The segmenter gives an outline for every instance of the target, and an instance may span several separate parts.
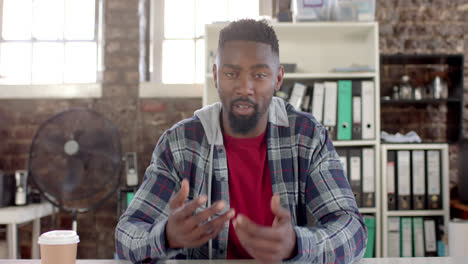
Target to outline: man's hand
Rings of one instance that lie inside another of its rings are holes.
[[[296,235],[291,223],[291,216],[288,210],[282,207],[279,202],[279,195],[274,195],[271,200],[271,209],[275,217],[272,227],[261,226],[255,223],[243,215],[239,214],[233,222],[235,230],[241,244],[250,255],[261,262],[265,262],[280,261],[294,256],[296,245]]]
[[[194,215],[195,210],[204,204],[207,199],[204,195],[200,196],[184,205],[184,202],[188,198],[189,188],[188,180],[184,179],[181,184],[181,188],[177,194],[170,200],[170,209],[168,221],[166,227],[166,236],[169,248],[191,248],[200,246],[216,236],[222,229],[225,223],[231,219],[235,214],[233,209],[210,221],[207,220],[224,209],[226,205],[224,201],[218,201],[210,207]]]

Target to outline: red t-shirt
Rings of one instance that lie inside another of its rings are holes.
[[[270,205],[271,199],[273,194],[267,155],[266,133],[254,138],[232,138],[223,132],[224,143],[226,151],[227,157],[229,176],[229,193],[230,207],[235,209],[236,214],[241,213],[256,223],[265,226],[271,226],[273,222],[274,218]],[[229,233],[227,255],[227,259],[241,259],[252,258],[241,245],[235,232],[233,225],[231,220],[229,228]]]

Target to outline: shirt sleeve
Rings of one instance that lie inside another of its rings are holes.
[[[117,253],[120,259],[126,259],[130,260],[134,263],[144,263],[153,262],[158,259],[163,259],[170,258],[182,253],[185,253],[184,249],[177,250],[168,248],[166,241],[165,229],[168,217],[169,209],[169,201],[172,195],[176,193],[180,188],[180,181],[174,166],[174,161],[168,141],[167,134],[163,134],[153,153],[151,162],[145,173],[143,181],[139,189],[125,212],[120,218],[115,231]]]
[[[313,263],[351,263],[359,261],[362,257],[365,251],[367,240],[367,230],[362,217],[359,213],[356,202],[338,156],[329,137],[327,132],[324,128],[319,131],[320,142],[319,146],[312,155],[305,190],[306,213],[316,219],[315,226],[295,226],[297,241],[297,255],[289,261],[305,261]]]

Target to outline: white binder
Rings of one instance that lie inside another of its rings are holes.
[[[436,224],[434,219],[424,219],[424,233],[425,247],[425,251],[426,255],[432,255],[436,256],[437,254],[437,247],[436,228]]]
[[[362,139],[375,139],[375,119],[374,96],[374,81],[362,81],[362,88],[361,86],[362,92]]]
[[[402,150],[397,151],[397,167],[398,187],[397,194],[398,192],[397,202],[399,210],[409,210],[411,206],[410,201],[410,151]]]
[[[324,99],[325,97],[324,108],[324,116],[323,125],[327,128],[330,135],[332,139],[336,139],[336,126],[337,120],[336,122],[337,114],[337,82],[324,82],[325,90],[325,94]]]
[[[339,156],[339,158],[342,164],[345,175],[347,175],[348,177],[347,166],[348,166],[347,162],[348,156],[347,151],[348,153],[347,149],[343,148],[337,148],[336,151]]]
[[[409,217],[402,217],[401,220],[401,244],[402,242],[401,249],[401,257],[413,257],[413,244],[412,223],[412,219]]]
[[[388,203],[387,201],[388,210],[396,210],[397,198],[396,199],[395,174],[395,152],[397,151],[388,151],[387,166],[387,197]]]
[[[425,154],[424,150],[412,150],[412,187],[413,185],[412,204],[413,204],[412,209],[420,210],[425,209],[425,192],[426,187],[425,178]]]
[[[306,91],[306,86],[300,83],[296,82],[293,87],[291,95],[289,99],[289,103],[298,111],[301,111],[301,106],[304,95]]]
[[[413,217],[413,225],[414,245],[414,257],[423,257],[425,256],[424,251],[424,235],[423,222],[423,218],[421,217]]]
[[[362,207],[375,207],[375,183],[374,152],[374,148],[363,148],[362,152],[363,160],[362,158],[363,166],[363,175],[362,186],[363,190],[362,199]]]
[[[428,204],[429,209],[441,209],[441,191],[440,182],[441,178],[440,157],[440,151],[436,150],[427,150],[427,183]]]
[[[350,169],[349,175],[350,175],[349,179],[350,185],[354,195],[355,195],[355,199],[358,207],[362,206],[362,174],[361,176],[362,170],[361,166],[362,162],[361,159],[362,155],[362,151],[359,147],[354,149],[350,149],[349,152],[349,163]]]
[[[313,95],[312,104],[312,114],[316,119],[319,123],[322,123],[323,117],[324,94],[324,83],[320,83],[316,82],[317,83],[314,83]]]
[[[400,217],[388,217],[388,224],[387,249],[388,257],[400,257]]]

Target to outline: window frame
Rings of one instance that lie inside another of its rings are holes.
[[[160,97],[171,98],[202,98],[204,83],[199,84],[195,83],[191,84],[166,84],[162,82],[162,47],[164,39],[164,0],[150,0],[150,16],[149,23],[150,38],[148,50],[149,50],[149,58],[148,71],[150,80],[142,82],[140,82],[139,93],[140,98],[156,98]],[[271,16],[272,12],[272,0],[259,0],[259,15]],[[193,38],[194,41],[205,38]]]
[[[75,40],[47,40],[47,42],[54,43],[69,43],[92,42],[96,43],[96,54],[97,58],[96,71],[96,82],[86,83],[70,83],[48,84],[0,84],[0,99],[62,99],[89,98],[98,98],[102,97],[102,79],[104,67],[103,60],[104,36],[103,38],[104,28],[104,17],[103,12],[104,4],[104,0],[95,0],[95,25],[94,40],[87,41]],[[1,35],[3,23],[3,14],[4,0],[0,0],[0,43],[16,42],[14,41],[5,41]],[[25,43],[46,42],[41,40],[37,41],[32,36],[30,40],[20,41]]]

